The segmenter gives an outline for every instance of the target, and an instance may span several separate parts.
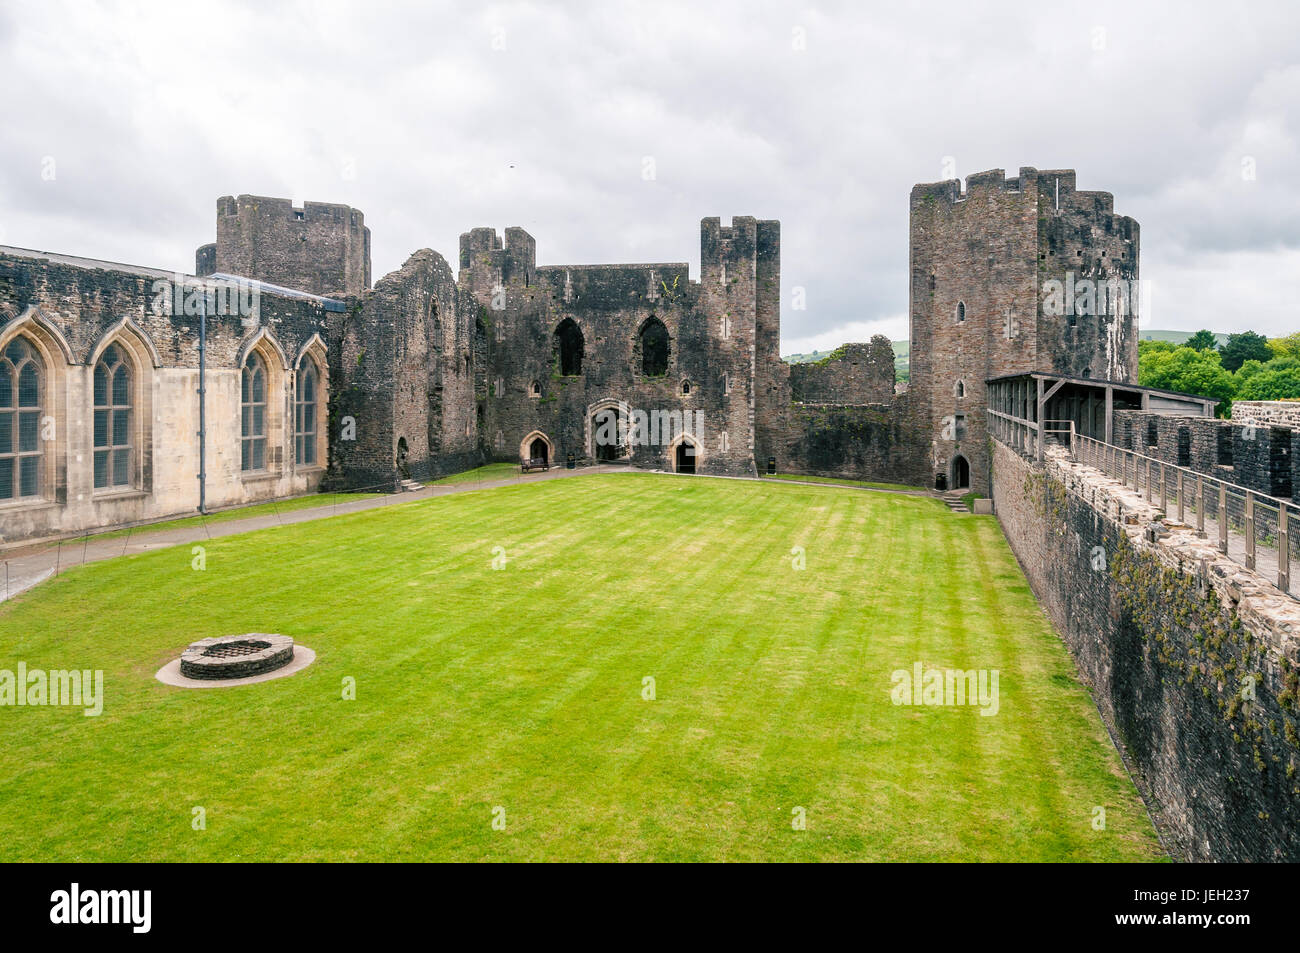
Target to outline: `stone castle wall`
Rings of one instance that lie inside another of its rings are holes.
[[[1128,489],[1068,460],[1059,448],[1049,448],[1047,462],[1041,468],[993,440],[995,506],[1000,523],[1036,595],[1070,649],[1109,730],[1118,743],[1168,847],[1177,858],[1195,861],[1292,861],[1300,859],[1300,668],[1300,606],[1264,579],[1219,555],[1212,541],[1197,539],[1190,528],[1171,527],[1156,509]]]
[[[1174,466],[1180,466],[1216,479],[1248,488],[1266,496],[1280,497],[1300,502],[1300,431],[1287,426],[1276,426],[1210,418],[1187,417],[1133,410],[1116,412],[1113,440],[1117,445]]]
[[[1251,424],[1259,426],[1279,426],[1300,429],[1300,401],[1235,401],[1232,406],[1231,418],[1234,423]]]
[[[779,287],[764,287],[769,254],[780,254],[770,235],[772,224],[737,216],[728,228],[709,218],[701,223],[702,276],[693,282],[684,263],[537,267],[534,240],[521,229],[507,229],[504,243],[492,229],[476,229],[462,236],[460,289],[485,340],[486,372],[477,399],[482,445],[494,459],[519,460],[525,444],[540,436],[549,444],[553,463],[573,454],[583,464],[597,461],[599,424],[592,416],[609,407],[631,420],[634,413],[675,415],[684,422],[680,432],[656,432],[648,442],[629,443],[616,457],[640,467],[674,469],[676,437],[694,442],[698,472],[752,475],[755,443],[756,353],[760,343],[759,310],[774,310]],[[668,335],[667,367],[664,374],[646,374],[640,332],[651,321],[663,323]],[[563,322],[572,321],[582,336],[581,373],[563,375],[556,333]]]

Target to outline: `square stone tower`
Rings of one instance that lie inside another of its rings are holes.
[[[1134,219],[1115,215],[1110,193],[1076,191],[1074,170],[1039,170],[1023,166],[1018,177],[1008,179],[1000,169],[968,176],[964,193],[958,180],[914,186],[910,201],[910,356],[909,412],[918,431],[929,434],[933,486],[989,492],[989,465],[985,380],[1013,373],[1043,372],[1072,377],[1132,382],[1137,377],[1137,296],[1128,294],[1138,279],[1139,229]],[[1074,292],[1094,288],[1089,302]]]
[[[370,234],[361,212],[345,205],[309,202],[296,209],[289,199],[242,195],[218,198],[216,243],[201,246],[196,253],[196,273],[201,276],[216,273],[237,275],[319,295],[360,294],[371,286]]]

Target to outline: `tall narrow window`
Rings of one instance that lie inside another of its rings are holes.
[[[669,333],[663,323],[652,316],[643,325],[639,335],[639,341],[641,353],[642,373],[647,376],[662,376],[667,373],[669,362]]]
[[[566,318],[559,324],[554,335],[557,361],[561,376],[576,376],[581,374],[582,362],[584,354],[584,340],[581,330],[571,318]]]
[[[24,338],[15,338],[0,355],[0,500],[11,500],[37,496],[40,489],[41,450],[40,429],[43,366],[35,349]]]
[[[95,367],[93,379],[94,413],[93,431],[94,453],[94,485],[97,489],[129,486],[131,481],[131,413],[129,371],[122,349],[110,344]]]
[[[305,357],[298,377],[295,401],[295,463],[307,467],[317,463],[317,416],[318,380],[315,365]]]
[[[266,445],[267,373],[265,365],[260,356],[254,352],[249,355],[242,370],[241,391],[241,470],[247,472],[264,470],[266,465]]]

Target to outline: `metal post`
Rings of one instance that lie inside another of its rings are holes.
[[[1247,569],[1254,570],[1256,564],[1255,541],[1254,529],[1255,525],[1254,512],[1254,495],[1252,491],[1247,490],[1245,500],[1246,563]]]
[[[1184,521],[1185,511],[1184,488],[1184,473],[1180,468],[1177,472],[1177,486],[1176,486],[1178,510],[1178,521],[1181,525]]]
[[[1289,531],[1288,526],[1287,503],[1279,500],[1278,545],[1278,585],[1284,592],[1289,592]]]
[[[1204,504],[1203,479],[1202,475],[1197,474],[1196,499],[1197,525],[1198,536],[1205,538],[1204,515]]]
[[[1167,465],[1161,462],[1160,466],[1161,482],[1161,509],[1167,516],[1168,510],[1168,493],[1169,489],[1168,478]]]
[[[1219,502],[1218,506],[1219,544],[1220,552],[1226,555],[1228,551],[1228,529],[1226,484],[1219,482]]]
[[[198,390],[199,404],[199,471],[198,475],[199,487],[199,499],[198,512],[202,514],[206,513],[206,367],[206,294],[201,295],[199,346],[199,386]]]

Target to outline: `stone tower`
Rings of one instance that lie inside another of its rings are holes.
[[[370,234],[361,212],[344,205],[309,202],[296,209],[289,199],[244,195],[236,197],[224,196],[217,201],[217,242],[199,247],[196,254],[196,274],[222,273],[252,278],[315,294],[359,294],[371,285]]]
[[[1017,178],[1007,178],[1001,169],[968,176],[964,193],[958,180],[914,186],[910,202],[910,414],[918,432],[929,434],[933,486],[963,484],[987,494],[990,468],[987,438],[985,380],[1009,374],[1035,372],[1129,382],[1137,380],[1137,318],[1135,297],[1104,305],[1106,294],[1094,295],[1091,313],[1063,312],[1046,292],[1056,283],[1073,290],[1083,281],[1135,288],[1138,275],[1138,225],[1133,219],[1115,215],[1110,193],[1076,191],[1074,170],[1042,171],[1023,166]]]

